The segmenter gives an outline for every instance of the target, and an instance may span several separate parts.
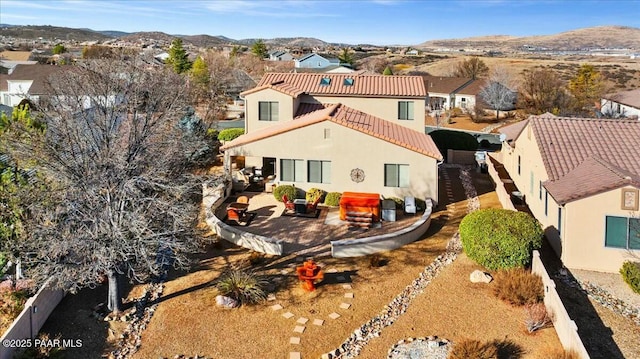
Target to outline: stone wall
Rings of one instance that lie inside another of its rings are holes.
[[[351,238],[335,241],[331,241],[331,248],[332,256],[338,258],[363,256],[379,252],[391,250],[399,248],[406,244],[413,242],[420,238],[429,229],[433,207],[433,203],[431,199],[427,199],[425,212],[420,219],[410,226],[396,232],[358,239]]]

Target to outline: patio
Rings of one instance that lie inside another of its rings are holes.
[[[347,227],[346,222],[339,220],[339,208],[319,205],[320,212],[317,218],[299,217],[284,215],[285,207],[283,203],[277,201],[271,193],[245,192],[238,194],[249,198],[249,212],[254,213],[250,218],[247,225],[236,227],[242,230],[251,233],[282,240],[285,244],[285,253],[299,252],[306,254],[328,254],[330,250],[330,241],[352,238],[362,238],[395,232],[411,225],[420,219],[422,212],[414,214],[404,214],[402,210],[397,210],[395,222],[384,221],[378,226],[368,229],[363,229]],[[231,196],[220,206],[216,210],[215,214],[219,219],[225,220],[227,204],[235,202],[237,196]]]

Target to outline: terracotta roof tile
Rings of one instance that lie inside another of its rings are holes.
[[[340,73],[336,74],[298,73],[266,73],[255,88],[241,94],[245,95],[268,88],[273,88],[291,95],[295,97],[302,93],[313,95],[395,97],[426,97],[426,92],[422,78],[418,76],[388,76],[374,75],[367,73]],[[344,85],[347,79],[353,80],[351,85]]]
[[[330,121],[366,134],[382,140],[442,161],[442,155],[429,135],[390,122],[340,104],[333,104],[313,111],[311,106],[304,108],[311,111],[290,121],[285,122],[248,134],[243,135],[224,145],[221,149],[225,150],[242,145],[324,121]]]
[[[582,162],[575,168],[569,172],[563,177],[555,181],[548,181],[544,183],[545,187],[558,204],[563,204],[627,185],[633,185],[640,188],[640,176],[634,175],[622,169],[612,166],[601,159],[597,157],[589,157]]]
[[[614,188],[626,184],[637,185],[640,181],[640,121],[579,118],[566,118],[543,115],[541,116],[531,116],[528,121],[532,128],[549,180],[544,186],[560,201],[573,200]],[[585,178],[578,179],[579,175]]]

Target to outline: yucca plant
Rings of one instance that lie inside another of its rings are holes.
[[[260,279],[255,273],[238,269],[232,269],[226,273],[217,281],[216,286],[222,295],[230,297],[238,301],[243,304],[254,304],[262,301],[266,299],[266,294],[263,288],[266,283],[265,281]]]

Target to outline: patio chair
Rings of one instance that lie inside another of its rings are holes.
[[[232,208],[228,208],[227,211],[227,223],[231,221],[235,221],[238,225],[239,223],[240,225],[241,217],[240,213],[236,210]]]
[[[307,213],[309,213],[314,211],[318,208],[317,207],[321,200],[321,196],[320,196],[312,203],[307,204]]]
[[[288,210],[295,210],[295,206],[293,201],[290,200],[286,194],[284,196],[283,194],[282,200],[285,205],[285,208]]]
[[[415,199],[415,197],[411,196],[406,196],[404,199],[404,209],[405,213],[410,214],[416,214],[417,210]]]

